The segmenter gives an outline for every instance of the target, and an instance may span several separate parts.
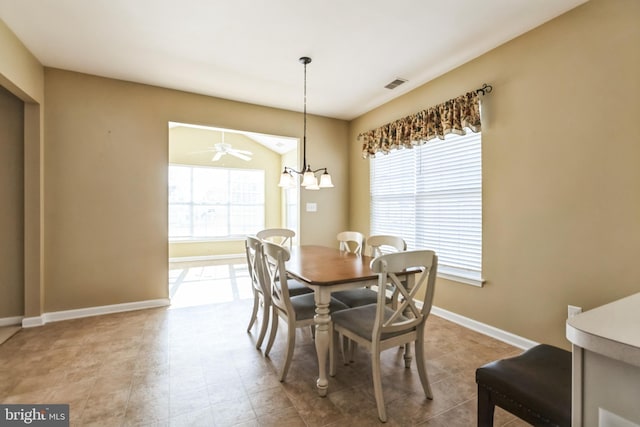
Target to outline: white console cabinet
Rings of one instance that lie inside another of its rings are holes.
[[[572,427],[640,427],[640,293],[638,293],[577,315],[567,320],[566,335],[573,346],[572,399]]]

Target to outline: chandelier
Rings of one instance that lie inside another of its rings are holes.
[[[308,190],[318,190],[321,188],[329,188],[334,187],[331,177],[326,168],[312,169],[307,162],[306,155],[306,124],[307,120],[306,109],[306,72],[307,64],[311,63],[311,58],[307,57],[302,57],[298,59],[304,66],[304,111],[303,115],[304,119],[303,146],[303,164],[300,172],[287,166],[284,167],[278,186],[285,188],[291,188],[295,186],[296,182],[294,175],[301,175],[302,179],[301,186]],[[316,174],[322,171],[319,183]]]

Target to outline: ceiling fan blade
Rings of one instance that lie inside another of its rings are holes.
[[[213,162],[220,160],[220,158],[226,153],[222,152],[216,152],[216,153],[212,159],[211,161],[215,161]]]
[[[228,153],[234,156],[243,160],[247,161],[251,160],[251,157],[248,156],[239,152],[234,150],[235,151],[229,151]]]
[[[198,150],[189,152],[189,154],[193,154],[210,152],[214,152],[219,151],[214,147],[209,146],[211,147],[207,147],[207,149],[203,150]]]
[[[247,150],[243,150],[233,149],[236,153],[239,153],[244,154],[250,156],[253,154],[252,152]]]

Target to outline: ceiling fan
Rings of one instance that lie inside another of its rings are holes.
[[[222,142],[214,144],[213,151],[215,151],[215,155],[213,156],[212,161],[217,161],[221,159],[224,155],[229,154],[243,160],[247,161],[251,160],[252,152],[245,150],[234,149],[231,145],[227,143]]]
[[[210,147],[206,150],[199,152],[215,152],[215,153],[211,160],[214,162],[220,160],[224,155],[229,154],[240,159],[247,161],[251,160],[252,153],[251,151],[235,149],[229,144],[224,142],[224,131],[222,134],[222,141],[219,143],[215,143],[213,147]]]

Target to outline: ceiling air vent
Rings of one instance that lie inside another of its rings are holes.
[[[408,81],[405,79],[399,78],[397,78],[385,86],[385,88],[390,89],[394,89],[398,86]]]

